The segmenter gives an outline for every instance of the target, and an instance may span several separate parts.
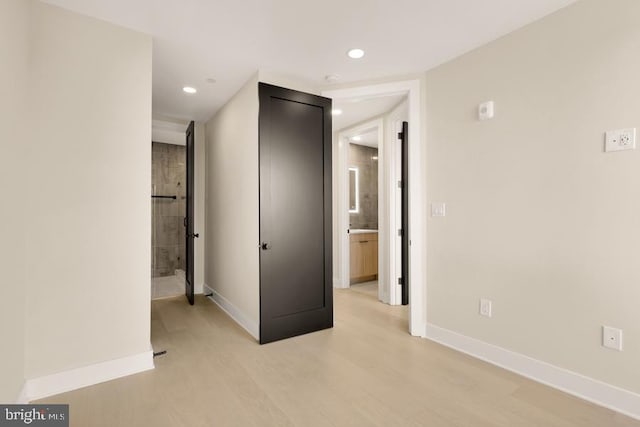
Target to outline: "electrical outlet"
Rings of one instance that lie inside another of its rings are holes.
[[[605,143],[605,151],[609,152],[627,150],[634,150],[636,147],[636,128],[629,128],[627,129],[622,129],[611,131],[606,132]]]
[[[623,350],[622,344],[623,332],[621,329],[613,328],[614,327],[603,326],[602,341],[602,345],[607,348],[613,349],[619,351]]]
[[[446,215],[446,205],[447,204],[439,202],[441,203],[432,203],[431,206],[431,213],[432,217],[445,217]]]
[[[494,106],[494,102],[492,101],[488,101],[479,105],[478,110],[478,116],[479,120],[488,120],[494,118],[495,113]]]
[[[482,298],[481,300],[480,298],[480,315],[491,318],[492,316],[492,302],[491,300]]]

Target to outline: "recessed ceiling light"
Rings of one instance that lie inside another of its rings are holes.
[[[344,112],[340,109],[332,109],[331,114],[335,116],[341,115]]]
[[[350,58],[355,59],[359,59],[363,57],[365,53],[364,50],[357,48],[356,48],[349,50],[347,53]]]
[[[198,91],[195,88],[187,86],[185,86],[184,88],[183,86],[183,91],[188,94],[194,94]]]
[[[210,84],[215,84],[216,82],[217,81],[213,78],[208,78],[207,77],[206,82]]]
[[[352,139],[354,141],[361,141],[362,139],[362,137],[358,135],[357,136],[353,136]]]

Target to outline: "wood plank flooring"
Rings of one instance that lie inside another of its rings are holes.
[[[167,350],[167,355],[156,358],[154,370],[41,400],[47,403],[70,403],[71,426],[306,426],[543,426],[547,427],[594,426],[640,426],[640,422],[578,399],[426,340],[408,336],[407,307],[391,307],[377,302],[374,284],[356,286],[351,290],[335,290],[335,325],[333,329],[261,346],[212,302],[199,295],[193,308],[182,297],[153,301],[152,306],[152,341],[155,351]]]

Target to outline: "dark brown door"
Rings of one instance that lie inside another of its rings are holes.
[[[194,123],[195,122],[191,121],[186,132],[186,173],[187,177],[186,194],[186,215],[185,219],[186,251],[186,265],[185,294],[190,304],[194,305],[194,239],[198,237],[194,232],[194,156],[195,149],[194,142],[195,135]]]
[[[402,305],[409,305],[409,247],[410,243],[409,238],[409,226],[408,215],[409,209],[408,202],[409,198],[408,165],[408,123],[403,121],[402,128],[402,132],[398,135],[402,146],[401,153],[401,179],[402,183],[401,188],[402,198],[401,217],[402,236],[401,253],[401,273]]]
[[[260,180],[260,344],[333,327],[331,219],[331,99],[260,83],[259,87],[260,109],[259,141]]]

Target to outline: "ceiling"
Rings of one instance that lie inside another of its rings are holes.
[[[376,148],[378,147],[378,129],[377,128],[370,130],[357,135],[359,137],[358,141],[351,139],[350,143],[353,144]]]
[[[207,120],[258,70],[279,73],[316,87],[324,87],[326,74],[340,75],[339,83],[343,83],[425,71],[570,4],[576,0],[326,0],[322,1],[280,0],[45,0],[46,2],[148,34],[153,35],[153,113],[184,119]],[[354,46],[366,50],[366,56],[359,60],[348,59],[346,52]],[[198,94],[188,96],[181,91],[185,84],[197,88]],[[206,83],[207,78],[216,79],[216,83]]]
[[[335,101],[332,108],[341,110],[342,114],[332,116],[333,131],[339,131],[376,117],[388,112],[406,98],[406,95],[394,95],[363,99],[356,98],[352,99]]]

